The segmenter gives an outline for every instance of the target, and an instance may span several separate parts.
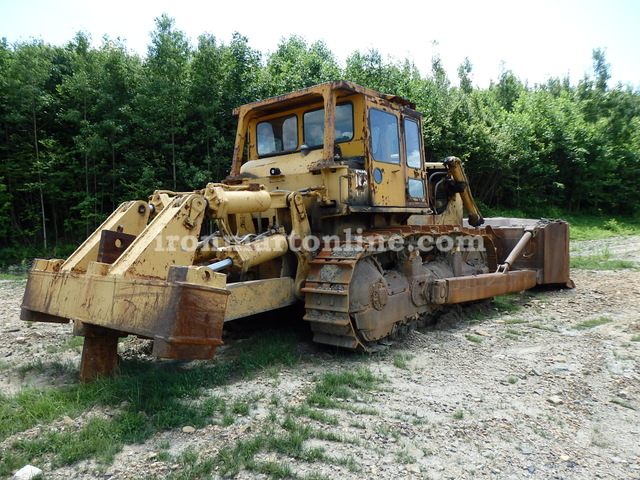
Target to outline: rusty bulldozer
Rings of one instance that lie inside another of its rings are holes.
[[[222,342],[223,323],[302,302],[316,342],[345,348],[375,351],[390,337],[422,324],[445,305],[467,302],[547,284],[570,285],[568,225],[563,221],[537,221],[502,218],[484,220],[475,204],[460,160],[452,156],[439,163],[425,161],[421,117],[412,103],[396,96],[385,95],[346,81],[326,83],[237,108],[238,125],[231,170],[226,180],[192,192],[155,191],[147,201],[124,202],[66,261],[37,259],[29,275],[20,318],[27,321],[73,322],[73,334],[85,337],[80,372],[83,381],[115,372],[118,362],[117,339],[130,335],[153,339],[153,355],[173,359],[211,359]]]

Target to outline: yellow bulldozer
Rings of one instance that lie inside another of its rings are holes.
[[[446,305],[468,302],[546,284],[570,286],[568,224],[559,220],[483,219],[475,203],[460,160],[452,156],[440,162],[425,161],[421,115],[410,101],[344,81],[334,81],[242,106],[233,111],[238,123],[230,174],[222,181],[191,192],[155,191],[147,201],[124,202],[68,259],[38,259],[30,271],[20,317],[25,321],[73,322],[73,334],[85,337],[80,369],[82,381],[114,373],[118,364],[118,339],[130,335],[152,339],[154,356],[175,359],[211,359],[222,340],[224,323],[302,302],[316,343],[374,352],[390,337],[422,324]]]

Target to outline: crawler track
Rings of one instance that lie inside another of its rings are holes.
[[[424,281],[425,275],[438,276],[422,266],[423,262],[436,259],[436,255],[419,253],[419,239],[437,240],[438,236],[481,235],[484,231],[453,227],[431,226],[399,226],[365,232],[354,240],[334,243],[325,246],[310,263],[310,272],[304,288],[306,313],[304,319],[311,324],[315,342],[351,349],[370,351],[378,350],[388,338],[406,332],[423,324],[439,310],[439,306],[429,304],[418,296],[419,282]],[[450,261],[451,255],[439,255],[440,263]],[[487,266],[485,256],[483,268]]]

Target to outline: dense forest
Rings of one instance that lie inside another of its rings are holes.
[[[377,50],[352,52],[342,67],[322,40],[310,44],[298,35],[283,39],[276,50],[267,54],[249,47],[247,38],[235,33],[227,44],[208,34],[200,36],[195,47],[167,15],[157,18],[145,58],[131,53],[123,42],[104,39],[99,49],[91,46],[90,38],[82,32],[64,46],[54,46],[37,40],[13,44],[0,40],[0,265],[34,255],[62,254],[92,231],[124,199],[146,198],[154,189],[192,190],[227,176],[235,131],[234,106],[331,80],[346,79],[385,93],[404,96],[415,102],[425,118],[424,138],[428,158],[433,162],[453,154],[463,159],[476,199],[488,206],[498,205],[540,215],[550,212],[596,212],[632,215],[640,214],[640,92],[629,85],[609,85],[610,69],[603,50],[593,50],[593,72],[572,85],[568,78],[552,78],[543,84],[529,85],[505,67],[487,89],[474,88],[472,65],[468,59],[459,67],[457,79],[449,79],[439,57],[433,58],[431,71],[424,75],[408,60],[384,59]]]

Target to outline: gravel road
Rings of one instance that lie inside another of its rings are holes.
[[[341,461],[326,459],[307,461],[268,451],[257,454],[255,461],[287,464],[298,478],[369,479],[640,479],[640,272],[636,268],[617,271],[573,270],[576,289],[538,290],[527,296],[521,309],[503,313],[492,304],[453,310],[433,326],[413,333],[381,354],[355,359],[309,345],[303,346],[308,355],[293,368],[272,369],[203,395],[255,399],[249,412],[240,413],[232,424],[212,424],[198,430],[190,427],[160,432],[143,444],[126,446],[113,463],[104,467],[91,461],[56,469],[40,464],[47,478],[107,479],[160,478],[179,473],[180,465],[174,458],[189,447],[202,459],[211,457],[264,430],[264,426],[302,406],[323,373],[361,367],[384,379],[379,385],[351,402],[353,408],[330,408],[322,410],[334,420],[330,422],[299,416],[296,421],[335,435],[307,440],[305,448],[316,448]],[[69,325],[26,325],[17,318],[25,282],[1,281],[0,288],[0,387],[5,394],[14,394],[27,384],[47,388],[53,385],[47,370],[25,369],[20,366],[56,362],[62,365],[78,365],[79,345],[70,343]],[[606,240],[616,258],[640,262],[640,236]],[[573,243],[573,254],[598,247],[597,241]],[[266,474],[241,470],[235,479],[270,478]],[[5,447],[20,437],[34,432],[22,432],[0,444]],[[83,419],[66,419],[59,422],[78,423]]]

